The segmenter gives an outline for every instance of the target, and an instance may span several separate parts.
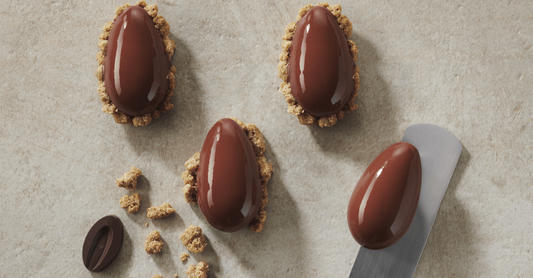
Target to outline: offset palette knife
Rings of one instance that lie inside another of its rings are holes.
[[[409,278],[413,276],[444,196],[463,148],[457,138],[450,132],[438,126],[427,124],[415,124],[407,128],[402,141],[410,144],[418,150],[420,158],[421,170],[421,179],[418,205],[410,226],[405,234],[395,243],[382,249],[361,247],[349,277],[354,278]],[[395,229],[393,224],[390,229]]]

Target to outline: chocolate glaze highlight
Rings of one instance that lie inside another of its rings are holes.
[[[83,246],[83,262],[87,269],[94,272],[100,271],[106,268],[114,261],[121,249],[123,241],[123,225],[119,218],[112,215],[104,217],[95,223],[86,236]]]
[[[136,6],[132,6],[122,13],[115,21],[109,37],[104,67],[104,80],[107,94],[120,111],[131,116],[140,116],[154,111],[163,101],[167,92],[169,83],[167,78],[170,68],[170,63],[166,54],[163,41],[151,18],[143,8]]]
[[[361,246],[370,249],[381,249],[393,245],[405,235],[414,218],[417,209],[421,184],[421,167],[420,158],[417,148],[408,143],[403,142],[394,144],[378,155],[365,171],[356,186],[349,203],[347,216],[350,230],[352,235]]]
[[[331,12],[324,7],[316,6],[307,12],[298,23],[293,38],[288,68],[289,78],[292,94],[307,113],[316,117],[323,117],[338,113],[348,101],[354,88],[354,62],[348,47],[347,41],[335,18]]]
[[[227,232],[234,232],[248,225],[258,213],[261,205],[261,184],[258,165],[251,142],[238,124],[230,119],[222,119],[211,128],[206,137],[200,155],[200,163],[197,173],[197,183],[198,191],[197,198],[199,206],[206,220],[217,229]]]

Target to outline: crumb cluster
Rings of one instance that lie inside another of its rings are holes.
[[[158,207],[149,207],[147,210],[147,217],[153,219],[158,219],[170,216],[171,214],[175,212],[175,210],[170,204],[166,203],[165,203]]]
[[[199,265],[190,265],[187,270],[186,273],[188,278],[207,278],[207,273],[209,269],[209,265],[206,262],[202,261],[197,264]]]
[[[354,88],[349,100],[340,112],[326,117],[315,117],[307,113],[302,106],[298,104],[291,91],[288,73],[288,65],[291,49],[293,36],[296,30],[297,22],[314,6],[309,4],[299,9],[296,22],[291,22],[286,28],[282,37],[282,53],[280,54],[278,68],[278,75],[282,80],[279,90],[283,93],[288,104],[288,112],[298,117],[300,124],[305,125],[317,125],[321,127],[332,127],[338,120],[343,118],[344,114],[357,109],[357,105],[354,103],[359,87],[359,69],[356,64],[353,78],[354,82]],[[357,61],[357,55],[358,51],[357,47],[353,41],[349,39],[353,29],[352,24],[346,16],[341,14],[341,6],[338,4],[330,6],[328,3],[320,3],[316,6],[321,6],[328,9],[336,19],[347,41],[348,47],[352,55],[355,64]]]
[[[200,252],[204,251],[205,247],[207,246],[207,242],[204,235],[203,236],[202,230],[199,226],[190,225],[180,236],[180,240],[181,239],[184,246],[191,252],[197,253]]]
[[[140,201],[141,199],[138,193],[136,193],[130,196],[126,195],[121,198],[119,202],[122,208],[127,208],[127,212],[129,213],[133,213],[138,211],[140,205]]]
[[[138,177],[142,175],[142,171],[136,167],[132,166],[130,169],[130,172],[124,174],[123,176],[116,180],[116,182],[117,186],[122,187],[126,189],[133,190],[135,189],[137,185],[137,181]]]
[[[149,254],[156,254],[162,251],[163,249],[163,243],[161,239],[160,235],[158,231],[155,230],[149,234],[146,238],[145,244],[144,245],[145,251]]]
[[[99,66],[96,71],[95,75],[99,81],[98,86],[98,91],[100,98],[103,103],[102,111],[109,114],[113,115],[115,122],[122,124],[128,124],[136,126],[146,126],[154,119],[159,118],[161,114],[170,110],[174,107],[170,102],[176,84],[175,79],[176,68],[172,65],[167,76],[169,84],[165,98],[159,107],[152,112],[144,115],[135,117],[127,115],[120,111],[111,101],[106,92],[103,71],[103,67],[106,55],[109,36],[113,27],[114,22],[119,15],[131,6],[130,4],[125,4],[116,8],[114,19],[104,25],[101,35],[99,36],[100,40],[98,44],[100,50],[95,57]],[[159,32],[164,44],[166,53],[169,60],[173,54],[176,47],[175,42],[169,38],[170,24],[160,15],[158,15],[158,8],[157,4],[149,5],[143,0],[135,4],[135,5],[145,9],[153,21],[155,27]]]
[[[182,188],[186,202],[192,204],[197,204],[197,197],[198,189],[196,185],[196,174],[199,164],[200,152],[197,152],[185,163],[186,171],[183,172],[181,176],[182,176],[185,186]]]
[[[182,262],[186,262],[188,260],[189,256],[188,254],[184,253],[183,252],[180,256],[181,263]]]
[[[264,209],[268,203],[268,195],[266,186],[271,177],[273,170],[272,163],[268,163],[264,154],[266,145],[262,135],[258,127],[251,123],[245,124],[241,121],[235,118],[229,118],[236,122],[244,131],[251,143],[258,163],[262,189],[262,199],[261,208],[258,214],[254,218],[249,225],[249,229],[255,232],[262,232],[266,219],[266,212]],[[182,176],[185,186],[182,188],[186,202],[193,204],[197,204],[197,199],[196,197],[198,190],[196,183],[196,172],[199,166],[200,161],[200,151],[192,156],[185,164],[186,170],[182,174]]]

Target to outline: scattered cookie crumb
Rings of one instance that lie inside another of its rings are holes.
[[[119,202],[122,208],[127,208],[127,212],[129,213],[133,213],[138,211],[140,204],[140,197],[138,193],[136,193],[130,196],[126,195],[121,198]]]
[[[162,251],[163,249],[163,243],[161,239],[160,235],[158,231],[155,230],[149,234],[146,238],[145,244],[144,245],[145,251],[149,254],[156,254]]]
[[[268,203],[268,195],[266,186],[270,179],[273,172],[272,163],[268,163],[264,154],[266,148],[266,144],[258,127],[251,123],[245,124],[241,121],[235,118],[229,118],[238,123],[247,136],[251,143],[258,163],[262,189],[262,199],[261,208],[259,212],[249,224],[249,229],[252,231],[257,233],[263,230],[266,219],[266,212],[264,209]],[[198,199],[196,197],[198,190],[196,183],[196,172],[199,166],[200,152],[197,152],[185,163],[186,171],[181,174],[185,185],[182,189],[187,203],[196,204]]]
[[[133,190],[135,189],[137,185],[137,181],[138,177],[142,175],[142,174],[141,170],[133,166],[130,168],[130,172],[124,174],[123,176],[116,180],[116,184],[120,187],[122,187],[126,189]]]
[[[201,228],[197,226],[191,225],[185,231],[185,232],[180,235],[180,239],[181,239],[184,246],[191,252],[197,253],[200,252],[204,251],[204,250],[207,245],[207,243],[205,237],[202,232]]]
[[[171,207],[171,205],[167,203],[165,203],[158,207],[151,207],[147,209],[147,217],[150,218],[154,219],[158,219],[170,216],[171,214],[175,212],[175,209]]]
[[[182,262],[186,262],[188,260],[189,256],[188,254],[184,253],[183,252],[180,256],[181,263]]]
[[[187,270],[186,273],[188,278],[207,278],[207,273],[209,269],[209,265],[206,262],[202,261],[197,264],[199,265],[190,265]]]
[[[174,274],[174,277],[178,277],[178,275],[176,274]]]
[[[148,227],[150,225],[147,223],[145,223],[145,226]]]
[[[162,278],[162,276],[160,275],[154,275],[153,278]]]

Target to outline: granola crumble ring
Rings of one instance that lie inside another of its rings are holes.
[[[209,266],[206,262],[202,261],[197,264],[199,265],[190,265],[188,268],[186,272],[188,278],[208,278],[207,273],[209,270]]]
[[[117,186],[122,187],[126,189],[133,190],[135,189],[137,185],[137,181],[138,177],[142,175],[142,171],[136,167],[132,166],[129,172],[124,174],[123,176],[116,180],[116,182]]]
[[[204,235],[203,236],[202,230],[199,226],[190,225],[180,236],[183,245],[191,252],[197,253],[200,252],[204,251],[206,246],[207,246],[207,242]]]
[[[170,70],[166,77],[168,81],[168,89],[162,103],[152,112],[139,116],[131,116],[126,114],[119,110],[115,104],[114,105],[106,91],[104,79],[104,64],[107,52],[108,41],[115,19],[132,5],[125,4],[116,8],[114,19],[104,25],[98,44],[100,50],[95,57],[99,66],[96,71],[95,75],[98,80],[98,93],[103,104],[102,111],[112,115],[116,123],[123,124],[127,124],[136,126],[146,126],[154,119],[159,118],[161,113],[165,113],[174,107],[169,101],[172,96],[176,85],[175,78],[176,68],[170,64]],[[154,26],[159,32],[162,39],[166,55],[170,61],[176,47],[175,42],[169,38],[170,27],[167,21],[160,15],[158,15],[158,8],[157,4],[149,5],[143,0],[134,5],[145,9],[152,20],[153,20]]]
[[[129,213],[133,213],[138,211],[140,205],[140,201],[141,199],[138,193],[136,193],[130,196],[126,195],[121,198],[119,202],[122,208],[127,208],[127,212]]]
[[[186,262],[188,260],[189,256],[188,254],[184,253],[183,252],[180,256],[181,263],[182,262]]]
[[[158,219],[170,216],[171,214],[175,212],[175,209],[170,205],[171,204],[165,203],[158,207],[149,207],[147,210],[147,217],[153,219]]]
[[[354,82],[354,88],[348,101],[341,111],[326,117],[315,117],[306,112],[300,104],[296,100],[291,91],[291,87],[289,81],[288,68],[293,36],[296,30],[297,22],[314,6],[309,4],[299,9],[295,22],[289,23],[286,28],[282,37],[283,41],[281,45],[282,47],[282,52],[279,57],[278,70],[278,75],[282,80],[280,90],[283,94],[288,104],[288,112],[298,117],[300,124],[305,125],[317,125],[321,127],[331,127],[339,120],[343,118],[344,114],[356,110],[358,106],[354,103],[360,83],[359,76],[359,67],[355,65],[353,80]],[[330,6],[329,4],[324,2],[317,5],[325,8],[329,10],[337,20],[340,28],[343,32],[347,42],[350,53],[351,52],[354,63],[356,63],[358,51],[357,47],[353,41],[349,39],[352,32],[352,24],[346,16],[341,14],[341,6],[338,4]]]
[[[273,172],[272,163],[268,163],[264,154],[266,147],[266,145],[261,132],[258,127],[251,123],[245,124],[241,121],[235,118],[229,118],[236,122],[244,131],[251,143],[258,163],[262,189],[262,199],[261,208],[259,212],[249,224],[249,229],[254,232],[258,233],[263,230],[266,219],[266,212],[264,209],[268,203],[268,194],[266,185],[270,179]],[[200,162],[200,152],[196,152],[185,164],[186,170],[181,174],[184,182],[184,187],[182,188],[186,202],[192,204],[197,204],[197,199],[196,197],[198,190],[196,183],[196,175]]]
[[[154,230],[146,237],[146,240],[144,246],[145,251],[149,254],[156,254],[162,251],[163,249],[163,243],[161,239],[160,235],[158,231]]]

